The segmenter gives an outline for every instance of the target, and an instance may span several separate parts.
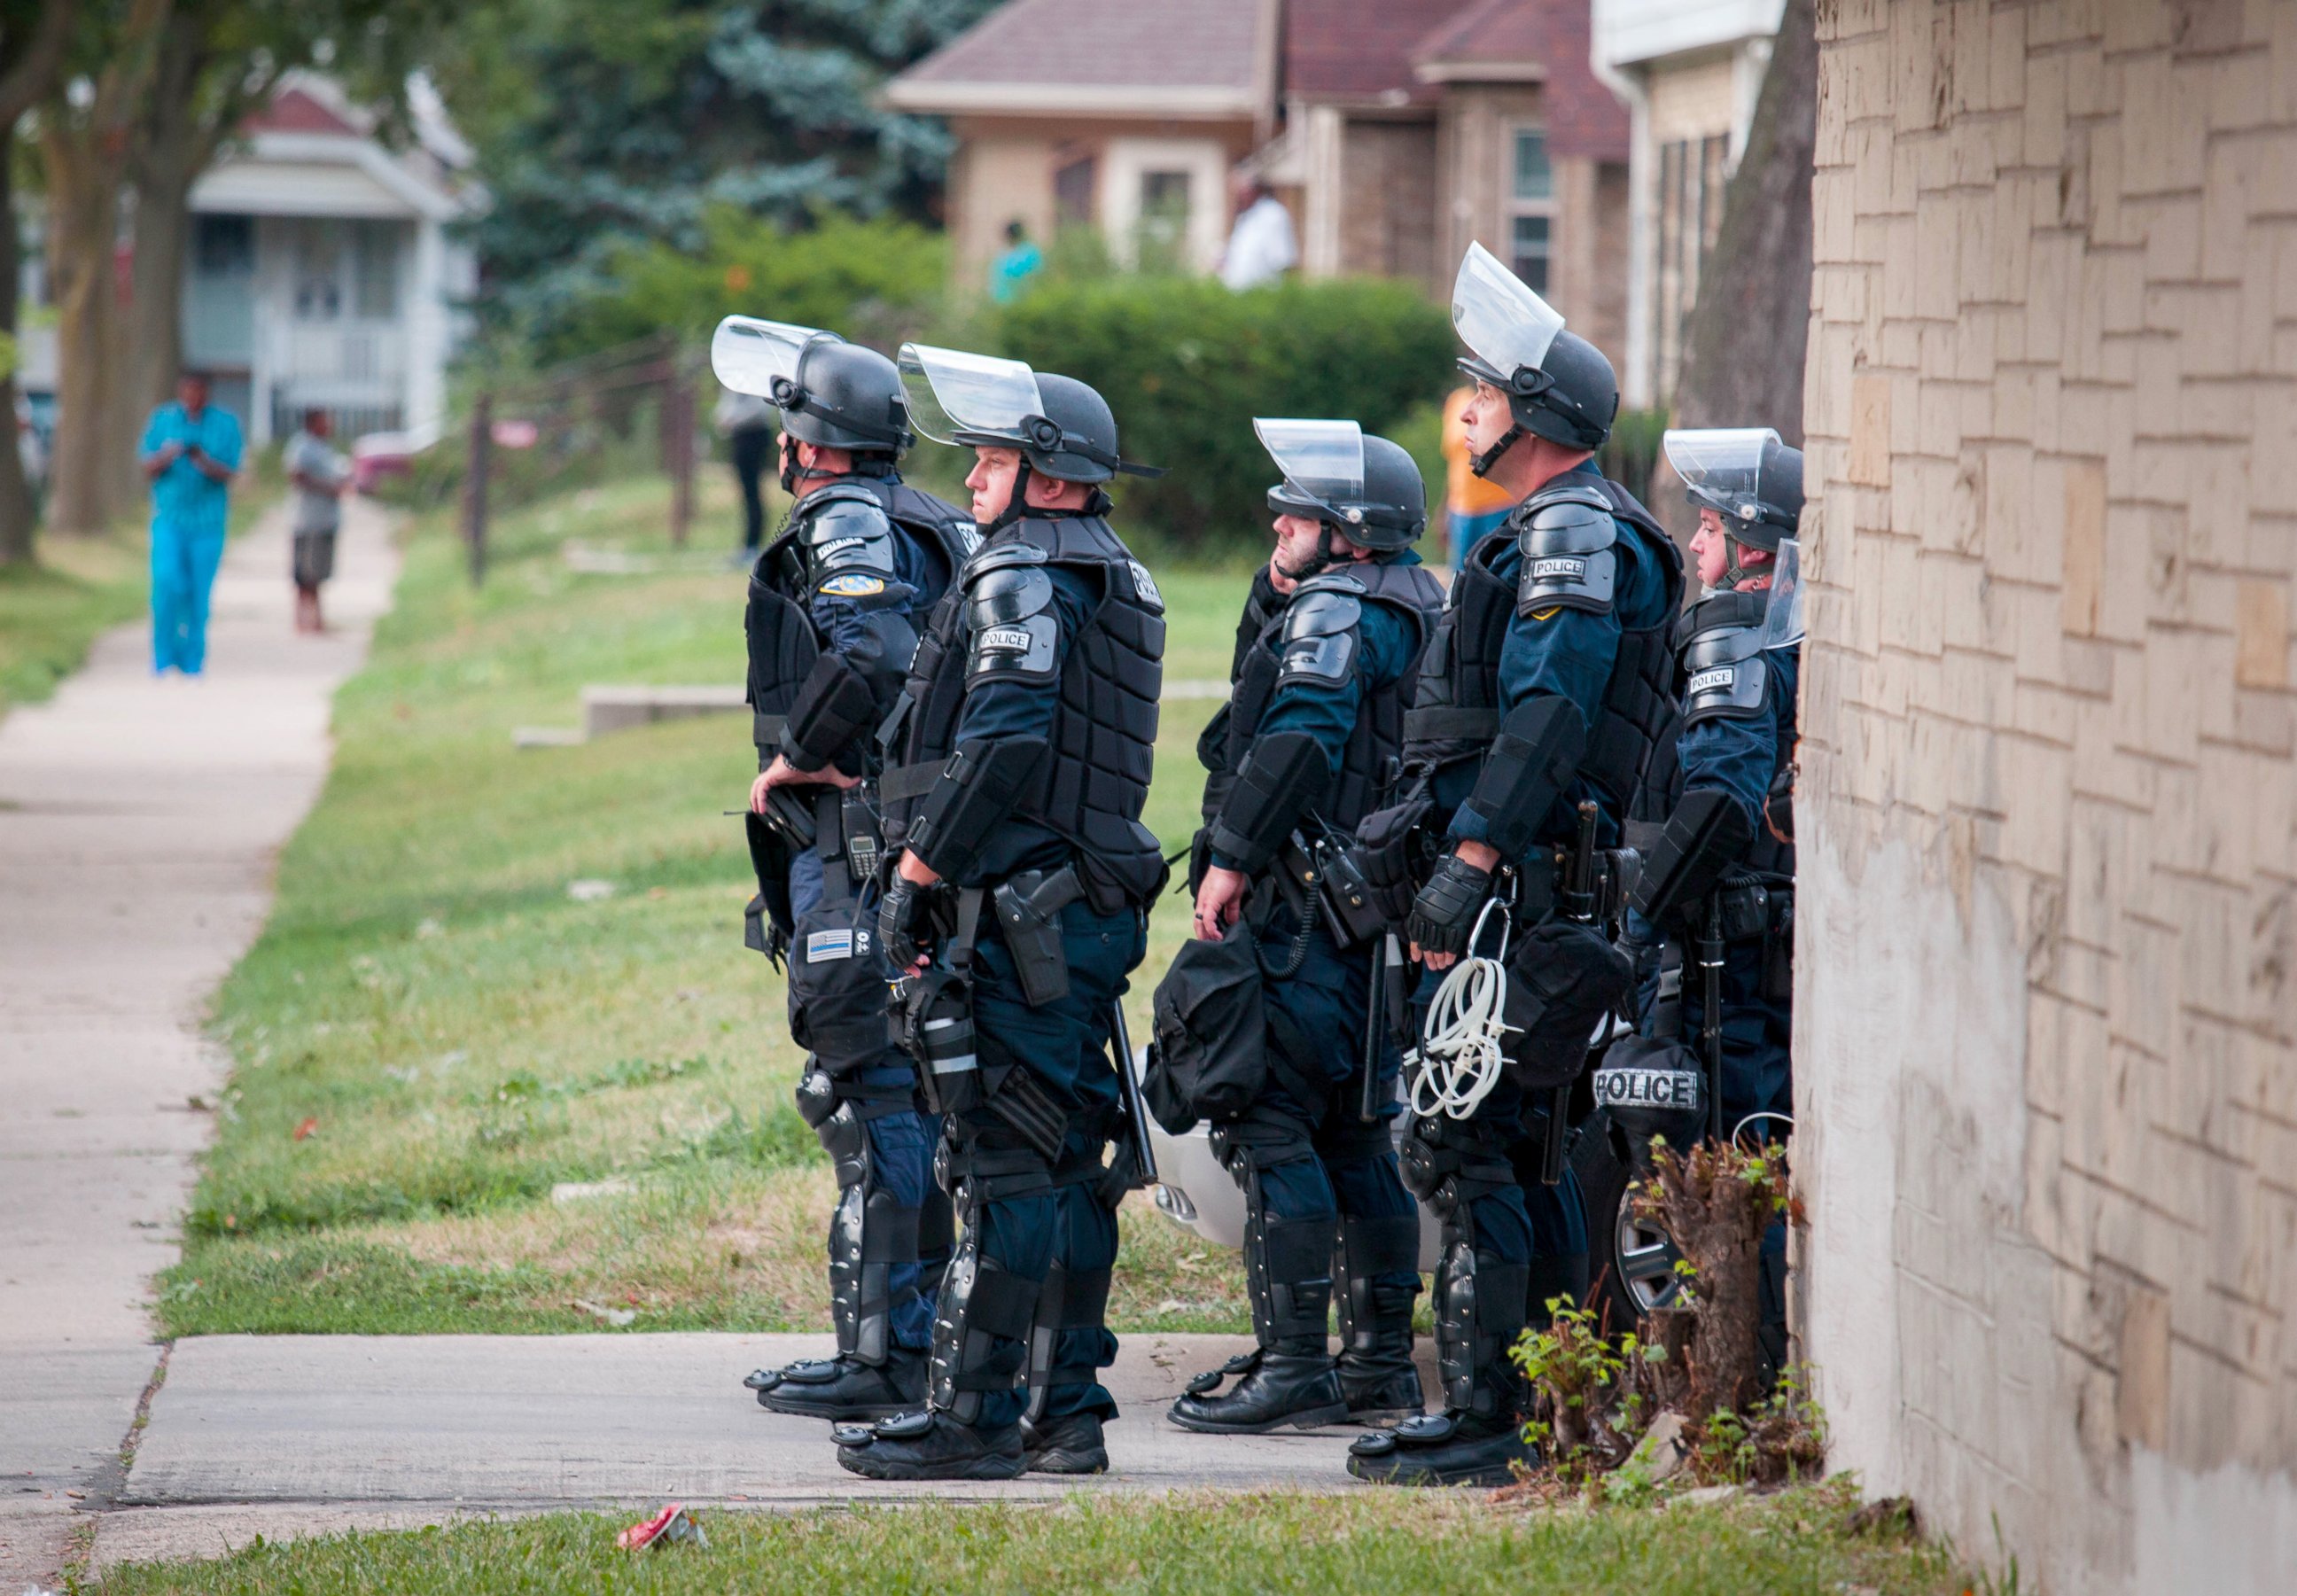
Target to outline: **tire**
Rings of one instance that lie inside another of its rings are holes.
[[[1652,1309],[1672,1304],[1680,1287],[1672,1267],[1679,1255],[1662,1230],[1633,1218],[1626,1211],[1627,1192],[1635,1181],[1626,1135],[1600,1109],[1580,1125],[1571,1158],[1585,1199],[1590,1241],[1590,1306],[1610,1334],[1632,1329]]]

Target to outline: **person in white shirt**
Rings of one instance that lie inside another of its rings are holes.
[[[324,630],[319,601],[319,588],[332,574],[341,514],[341,499],[351,481],[351,470],[344,456],[329,445],[333,419],[325,408],[312,407],[305,411],[302,427],[288,443],[283,462],[294,492],[292,575],[297,591],[296,626],[300,632],[317,633]]]
[[[1238,211],[1219,269],[1220,278],[1228,288],[1239,292],[1274,281],[1298,263],[1298,251],[1291,216],[1266,183],[1255,177],[1239,177],[1235,185]]]

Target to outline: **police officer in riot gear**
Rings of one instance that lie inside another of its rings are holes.
[[[1802,501],[1802,457],[1766,427],[1667,432],[1664,448],[1700,518],[1692,548],[1707,595],[1676,625],[1684,703],[1664,824],[1640,839],[1646,860],[1634,899],[1646,935],[1654,927],[1679,950],[1673,1002],[1657,1002],[1647,1028],[1697,1056],[1679,1059],[1687,1070],[1719,1063],[1719,1091],[1708,1123],[1731,1135],[1745,1126],[1763,1140],[1780,1137],[1791,1113],[1791,1016],[1794,855],[1791,797],[1801,616],[1799,527]],[[1784,1225],[1764,1238],[1765,1336],[1774,1362],[1783,1359]]]
[[[1594,1024],[1627,995],[1633,970],[1597,930],[1567,917],[1557,861],[1587,802],[1602,846],[1617,844],[1619,821],[1669,713],[1669,629],[1683,592],[1679,554],[1646,510],[1593,465],[1618,402],[1610,362],[1480,246],[1471,246],[1455,284],[1453,314],[1478,391],[1464,416],[1477,470],[1519,497],[1507,522],[1470,552],[1425,659],[1405,731],[1406,801],[1361,827],[1369,870],[1391,887],[1410,859],[1407,838],[1436,832],[1441,855],[1411,901],[1404,931],[1433,978],[1467,950],[1479,915],[1500,891],[1515,930],[1509,968],[1508,1069],[1463,1117],[1415,1116],[1404,1144],[1404,1179],[1441,1219],[1445,1247],[1435,1296],[1445,1410],[1361,1438],[1351,1449],[1352,1474],[1404,1485],[1503,1481],[1526,1450],[1519,1434],[1526,1393],[1508,1351],[1550,1296],[1584,1293],[1587,1241],[1576,1183],[1524,1183],[1514,1155],[1527,1139],[1560,1132],[1530,1107],[1580,1073]]]
[[[1397,754],[1419,659],[1442,605],[1442,588],[1411,549],[1425,525],[1425,489],[1417,465],[1402,447],[1343,421],[1261,421],[1255,424],[1285,479],[1268,494],[1279,545],[1250,602],[1231,698],[1198,743],[1209,775],[1192,870],[1197,936],[1217,939],[1244,913],[1261,943],[1267,1070],[1258,1098],[1243,1115],[1214,1126],[1213,1142],[1247,1197],[1246,1261],[1258,1349],[1194,1380],[1170,1410],[1173,1423],[1196,1430],[1241,1434],[1342,1420],[1384,1421],[1421,1411],[1424,1395],[1412,1358],[1412,1308],[1419,1288],[1417,1208],[1399,1180],[1392,1133],[1396,1053],[1386,1024],[1368,1038],[1382,931],[1350,926],[1328,895],[1326,861],[1378,802]],[[1328,1315],[1338,1295],[1343,1331],[1337,1362],[1328,1348]]]
[[[984,541],[932,618],[885,737],[892,762],[884,779],[889,839],[902,848],[881,908],[880,935],[905,980],[901,1017],[929,1102],[947,1115],[943,1174],[964,1226],[936,1310],[928,1404],[919,1412],[836,1431],[842,1466],[873,1478],[1007,1478],[1029,1469],[1083,1474],[1107,1467],[1101,1427],[1116,1411],[1098,1374],[1116,1355],[1103,1319],[1117,1241],[1115,1205],[1133,1177],[1102,1158],[1121,1122],[1122,1092],[1109,1052],[1113,1008],[1145,949],[1144,911],[1166,878],[1156,838],[1140,823],[1156,734],[1165,624],[1157,588],[1107,523],[1105,484],[1119,471],[1145,472],[1122,458],[1108,406],[1086,384],[1004,360],[906,345],[900,358],[920,431],[977,452],[968,481]]]
[[[876,1416],[923,1401],[934,1297],[952,1243],[950,1208],[930,1178],[936,1123],[917,1109],[914,1069],[891,1040],[882,1008],[889,970],[876,946],[862,889],[877,868],[877,828],[864,779],[877,773],[875,732],[909,667],[923,617],[947,588],[976,540],[969,520],[948,505],[901,481],[895,466],[910,437],[899,373],[885,356],[813,329],[729,317],[713,340],[713,366],[727,386],[769,400],[781,410],[781,481],[796,500],[783,528],[761,553],[750,582],[747,613],[748,691],[760,765],[747,823],[761,885],[753,944],[787,962],[792,1032],[809,1055],[797,1100],[833,1160],[840,1189],[827,1238],[837,1355],[753,1373],[745,1382],[770,1410],[833,1419]]]

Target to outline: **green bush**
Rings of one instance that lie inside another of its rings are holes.
[[[714,210],[704,222],[705,246],[696,254],[658,243],[623,249],[609,264],[615,288],[570,310],[563,336],[539,353],[543,363],[668,331],[688,343],[704,342],[719,320],[733,312],[836,330],[847,337],[889,349],[918,331],[939,302],[949,273],[945,235],[899,219],[857,220],[839,211],[823,211],[808,228],[794,231],[728,206]]]
[[[1453,379],[1454,341],[1445,312],[1411,284],[1370,280],[1292,282],[1239,294],[1208,280],[1154,276],[1041,284],[995,317],[1001,352],[1090,383],[1107,399],[1116,416],[1126,457],[1172,468],[1153,483],[1126,479],[1118,487],[1125,521],[1179,550],[1208,553],[1265,541],[1264,495],[1274,472],[1251,426],[1254,416],[1347,416],[1380,433],[1442,392]]]

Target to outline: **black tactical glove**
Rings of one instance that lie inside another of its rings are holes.
[[[896,870],[885,890],[878,915],[879,942],[897,975],[908,974],[921,956],[930,953],[933,939],[931,911],[933,889],[912,883]]]
[[[1447,854],[1439,861],[1426,885],[1417,893],[1405,929],[1406,940],[1425,953],[1459,954],[1467,950],[1477,915],[1490,893],[1493,873],[1475,867],[1455,854]]]

